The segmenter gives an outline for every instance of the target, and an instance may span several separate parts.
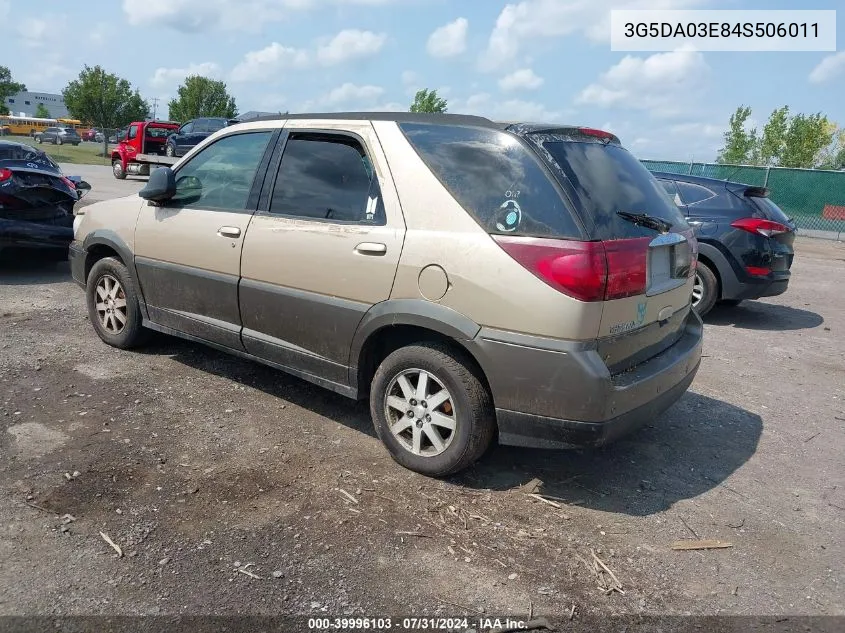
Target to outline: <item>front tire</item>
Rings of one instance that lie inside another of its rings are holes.
[[[370,409],[377,434],[395,460],[404,467],[427,476],[442,477],[462,470],[478,460],[491,444],[496,426],[492,399],[477,370],[465,356],[440,343],[422,343],[401,348],[388,356],[377,369],[371,386]]]
[[[705,264],[699,261],[697,265],[692,296],[692,306],[699,316],[703,317],[712,309],[719,297],[719,283],[713,271]]]
[[[126,178],[126,173],[123,168],[122,164],[120,160],[113,160],[112,164],[113,174],[116,179],[122,180]]]
[[[165,153],[167,157],[175,157],[175,147],[168,143],[165,149]]]
[[[89,318],[98,336],[107,344],[122,349],[128,349],[137,346],[143,342],[147,332],[142,328],[142,317],[139,304],[137,290],[125,265],[118,258],[108,257],[96,262],[89,273],[86,284],[86,295]]]

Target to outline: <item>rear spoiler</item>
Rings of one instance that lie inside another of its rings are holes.
[[[743,194],[746,197],[753,197],[768,198],[770,193],[769,188],[752,186],[746,188]]]

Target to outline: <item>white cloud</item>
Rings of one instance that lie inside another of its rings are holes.
[[[827,56],[812,70],[809,76],[809,81],[813,83],[822,83],[833,79],[840,75],[845,75],[845,50],[837,53]]]
[[[336,105],[354,103],[372,103],[383,95],[384,91],[383,87],[372,85],[365,85],[359,86],[349,82],[333,89],[320,100],[321,103],[328,105]]]
[[[645,58],[628,55],[600,76],[598,81],[585,87],[576,99],[578,103],[603,107],[620,107],[645,110],[659,117],[677,116],[684,113],[701,93],[710,70],[702,54],[691,50],[679,50],[674,52],[658,53]]]
[[[419,75],[413,71],[403,71],[401,75],[401,81],[404,86],[409,86],[414,85],[419,83],[421,79]]]
[[[538,88],[544,83],[544,79],[535,74],[533,70],[529,68],[515,71],[499,80],[499,86],[502,90],[507,92],[521,90],[533,90]]]
[[[516,99],[502,101],[495,99],[488,93],[483,92],[474,94],[465,99],[454,99],[449,101],[448,112],[459,114],[469,114],[487,117],[493,120],[529,122],[561,122],[562,117],[569,116],[571,110],[553,110],[538,102]]]
[[[331,5],[386,5],[398,0],[192,0],[123,0],[123,10],[130,24],[137,25],[165,26],[183,32],[194,33],[215,30],[244,31],[255,32],[260,30],[265,24],[282,20],[292,13],[312,10]]]
[[[245,56],[244,60],[235,66],[231,73],[232,81],[257,81],[273,79],[273,75],[289,69],[304,68],[309,62],[309,56],[305,50],[282,46],[279,42],[274,42],[268,46],[259,50],[248,52]]]
[[[340,32],[326,43],[318,48],[317,59],[323,65],[329,66],[376,55],[383,47],[387,39],[387,35],[383,33],[378,34],[371,31],[364,31],[353,29],[347,29]]]
[[[507,4],[498,16],[495,26],[489,38],[488,45],[479,62],[483,70],[494,70],[500,68],[502,64],[511,60],[517,55],[524,44],[540,38],[558,38],[579,32],[594,41],[609,40],[610,9],[680,9],[713,2],[713,0],[573,0],[565,2],[558,0],[524,0],[518,3]]]
[[[221,70],[218,64],[211,62],[204,62],[199,64],[190,63],[186,68],[170,68],[160,67],[156,69],[153,76],[150,80],[150,85],[156,88],[165,88],[174,87],[181,83],[189,76],[198,75],[214,79],[218,79],[221,75]]]
[[[436,29],[430,36],[427,43],[427,51],[431,56],[441,58],[447,58],[459,55],[466,50],[467,42],[468,20],[461,17],[450,23]]]
[[[18,32],[25,46],[36,48],[43,46],[46,42],[48,35],[52,30],[49,21],[35,18],[29,18],[21,21],[18,27]]]

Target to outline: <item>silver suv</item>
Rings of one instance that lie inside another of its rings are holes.
[[[683,395],[699,369],[703,325],[690,307],[697,248],[692,232],[662,187],[613,135],[599,130],[555,125],[499,124],[477,116],[358,113],[299,115],[253,121],[224,128],[193,149],[173,167],[155,170],[141,194],[88,206],[77,220],[70,257],[74,279],[86,289],[90,320],[102,341],[122,349],[137,346],[149,329],[176,335],[270,365],[355,399],[368,399],[377,434],[399,464],[434,477],[456,472],[477,460],[493,441],[522,446],[556,447],[603,444],[654,418]]]

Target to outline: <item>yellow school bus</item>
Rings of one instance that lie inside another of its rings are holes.
[[[0,115],[0,129],[7,134],[29,136],[33,136],[37,133],[42,131],[48,127],[53,126],[58,124],[60,120],[49,118],[23,117],[11,115]]]

